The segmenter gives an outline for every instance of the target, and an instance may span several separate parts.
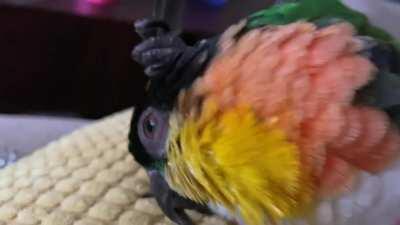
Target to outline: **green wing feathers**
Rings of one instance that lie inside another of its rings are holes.
[[[300,20],[312,21],[312,22],[324,19],[334,18],[344,20],[353,24],[361,36],[362,35],[369,36],[381,41],[388,42],[395,42],[392,36],[383,30],[370,24],[367,17],[363,14],[357,11],[351,9],[345,5],[339,0],[303,0],[301,1],[293,2],[277,5],[264,10],[262,10],[253,14],[248,17],[248,23],[246,28],[250,30],[270,24],[277,25],[282,25],[294,22]]]

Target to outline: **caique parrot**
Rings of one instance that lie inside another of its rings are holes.
[[[144,41],[133,50],[133,58],[144,66],[149,79],[147,103],[136,108],[132,119],[129,149],[137,161],[146,168],[150,177],[153,195],[166,215],[178,224],[192,224],[183,209],[196,209],[202,212],[212,211],[238,223],[248,225],[281,224],[369,224],[395,225],[400,219],[400,186],[394,181],[400,178],[400,168],[396,171],[400,145],[400,85],[399,42],[384,30],[372,25],[365,15],[348,7],[339,0],[300,0],[280,3],[251,15],[230,27],[219,36],[188,46],[161,21],[151,20],[140,20],[134,25]],[[386,183],[383,189],[381,177]]]

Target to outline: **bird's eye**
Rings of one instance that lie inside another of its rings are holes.
[[[158,120],[154,113],[150,113],[150,114],[146,116],[143,122],[143,128],[144,134],[147,138],[152,139],[155,137],[156,130],[158,126],[159,121]]]
[[[145,152],[154,158],[161,158],[165,153],[165,148],[164,148],[168,132],[168,119],[169,117],[167,112],[163,111],[157,109],[152,107],[148,107],[147,109],[142,112],[139,118],[137,126],[137,134],[142,145],[143,145]]]

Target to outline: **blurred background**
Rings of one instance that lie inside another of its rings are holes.
[[[42,146],[96,119],[135,105],[143,100],[145,80],[141,67],[131,60],[130,55],[131,50],[140,40],[133,30],[133,22],[137,19],[148,17],[152,14],[154,0],[0,0],[0,168]],[[269,5],[273,1],[263,0],[187,0],[183,21],[183,37],[187,42],[192,43],[199,39],[212,36],[222,31],[229,25],[252,12]]]
[[[141,68],[130,59],[130,51],[139,40],[133,29],[134,20],[152,15],[153,0],[0,0],[0,113],[15,114],[35,114],[74,117],[93,119],[102,117],[111,113],[134,105],[142,100],[145,81]],[[268,5],[269,0],[188,0],[184,18],[184,37],[189,43],[204,37],[209,37],[221,31],[227,26],[248,14]]]

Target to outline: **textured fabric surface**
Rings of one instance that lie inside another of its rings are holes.
[[[148,192],[149,181],[146,174],[133,159],[127,149],[127,136],[132,110],[127,110],[111,116],[75,131],[71,134],[51,143],[12,165],[0,171],[0,225],[152,225],[173,224],[163,216],[154,199],[139,197]],[[204,217],[194,212],[189,212],[198,224],[208,224],[213,225],[226,224],[223,220],[213,217]]]

